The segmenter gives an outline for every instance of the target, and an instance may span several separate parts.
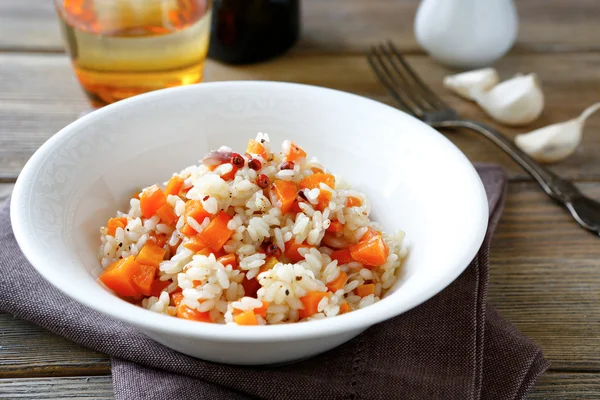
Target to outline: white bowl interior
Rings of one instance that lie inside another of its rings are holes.
[[[68,126],[45,144],[29,162],[15,188],[12,215],[16,236],[25,254],[46,279],[74,298],[94,308],[138,325],[164,323],[167,317],[151,313],[121,301],[95,282],[101,271],[97,258],[100,228],[118,209],[126,211],[129,197],[142,186],[167,180],[172,173],[198,161],[206,152],[224,144],[243,152],[248,139],[260,132],[268,132],[275,147],[285,139],[293,139],[335,173],[341,174],[357,189],[365,192],[372,202],[373,218],[390,231],[400,228],[406,232],[410,241],[410,255],[405,264],[399,281],[388,298],[360,312],[360,323],[352,313],[339,317],[339,330],[366,326],[398,314],[426,300],[445,287],[461,273],[479,248],[487,225],[487,203],[481,182],[465,156],[441,135],[419,121],[390,107],[359,97],[332,90],[300,85],[264,82],[236,82],[205,84],[152,93],[122,102],[93,113]],[[180,329],[191,335],[213,329],[226,329],[178,320],[161,329]]]

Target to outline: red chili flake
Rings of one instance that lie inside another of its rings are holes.
[[[280,166],[280,170],[293,170],[295,165],[294,166],[294,162],[290,161],[286,161]]]
[[[209,198],[209,197],[207,194],[203,199],[203,201],[207,201]]]

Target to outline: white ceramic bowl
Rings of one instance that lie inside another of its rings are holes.
[[[14,189],[11,212],[14,233],[24,254],[41,275],[57,288],[84,305],[135,326],[158,342],[186,354],[211,361],[236,364],[264,364],[286,362],[313,356],[346,342],[370,326],[398,315],[422,303],[446,287],[465,269],[481,245],[487,226],[487,201],[482,183],[469,161],[452,143],[430,127],[395,109],[371,100],[339,91],[303,85],[271,82],[220,82],[168,89],[139,96],[105,107],[74,122],[49,139],[32,157],[23,170]],[[304,323],[256,327],[220,325],[188,321],[154,313],[121,300],[96,283],[101,268],[96,257],[99,241],[99,229],[118,209],[125,210],[134,188],[166,180],[172,173],[197,162],[206,152],[224,144],[243,150],[248,139],[260,131],[269,133],[276,147],[285,139],[293,139],[332,170],[345,176],[354,186],[368,195],[372,203],[373,217],[389,231],[400,228],[406,231],[410,242],[410,252],[398,282],[384,299],[369,307],[329,319]]]

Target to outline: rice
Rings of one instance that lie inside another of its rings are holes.
[[[246,152],[237,154],[244,163],[233,165],[233,150],[225,146],[209,154],[197,165],[190,166],[175,174],[163,186],[151,185],[130,200],[128,213],[117,212],[100,231],[99,262],[105,270],[99,280],[123,298],[151,311],[176,317],[206,322],[247,325],[269,325],[329,318],[371,305],[380,300],[397,281],[398,272],[409,250],[404,232],[385,233],[377,223],[370,220],[370,203],[365,195],[353,189],[340,175],[331,175],[315,157],[309,158],[301,147],[289,140],[283,142],[280,152],[273,152],[267,133],[260,133],[250,142]],[[136,280],[125,273],[119,279],[129,279],[127,286],[107,278],[116,271],[134,271]],[[261,162],[258,170],[250,168],[249,161],[253,158]]]

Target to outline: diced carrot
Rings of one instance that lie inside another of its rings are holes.
[[[269,306],[269,302],[263,301],[262,302],[262,306],[259,308],[257,308],[253,309],[253,310],[256,315],[260,315],[261,317],[266,318],[267,310]]]
[[[331,189],[335,189],[335,178],[333,175],[320,172],[308,176],[302,179],[299,184],[301,189],[313,189],[317,188],[320,189],[320,194],[318,199],[319,201],[316,207],[317,209],[322,210],[327,207],[332,196],[331,192],[324,190],[320,188],[320,184],[322,183],[330,187]]]
[[[325,297],[329,297],[329,292],[309,292],[304,296],[300,298],[300,300],[304,307],[302,310],[299,310],[299,315],[301,319],[309,317],[313,315],[318,312],[318,305],[321,300]]]
[[[279,180],[275,180],[273,184],[273,192],[276,197],[280,203],[280,208],[283,215],[290,211],[297,197],[298,189],[296,183],[289,181]]]
[[[328,232],[335,233],[339,233],[343,231],[344,227],[344,226],[341,222],[337,221],[331,221],[331,222],[329,226],[326,230]]]
[[[335,176],[321,172],[317,172],[302,179],[299,184],[301,189],[309,189],[320,188],[320,183],[323,183],[333,189],[335,188]]]
[[[181,190],[182,186],[183,188],[184,179],[178,176],[174,176],[172,177],[171,177],[166,186],[165,191],[165,195],[178,195]]]
[[[121,296],[135,296],[141,293],[133,281],[133,275],[137,273],[140,269],[140,265],[135,260],[133,256],[127,258],[118,260],[107,267],[102,273],[99,278],[102,283]]]
[[[229,229],[227,226],[232,217],[225,212],[220,212],[198,236],[200,240],[207,244],[213,251],[220,251],[224,245],[229,239],[233,233],[233,230]]]
[[[182,245],[186,248],[192,251],[197,253],[202,251],[204,249],[208,250],[208,254],[202,254],[207,256],[210,254],[210,250],[205,243],[196,236],[192,236]]]
[[[202,223],[206,217],[210,217],[212,215],[206,211],[203,206],[201,200],[190,200],[185,203],[184,215],[187,220],[187,217],[191,217],[199,223]]]
[[[235,323],[239,325],[258,325],[258,322],[255,315],[254,311],[250,310],[237,315],[234,318]]]
[[[342,289],[344,286],[348,278],[348,276],[345,272],[341,271],[340,272],[337,278],[327,284],[327,287],[330,291],[335,293],[338,290]]]
[[[362,202],[359,198],[352,196],[348,196],[346,202],[346,207],[350,207],[361,206]]]
[[[322,173],[325,172],[321,169],[316,167],[312,167],[310,168],[313,173]]]
[[[352,257],[349,249],[343,249],[341,250],[335,250],[331,255],[332,260],[337,260],[339,265],[350,263],[350,262],[355,261]]]
[[[150,296],[158,297],[163,290],[173,282],[171,280],[161,281],[160,279],[156,278],[153,282],[151,287]]]
[[[354,290],[356,290],[356,294],[361,297],[365,297],[371,294],[375,294],[375,285],[371,283],[372,284],[366,284],[360,285]]]
[[[370,227],[368,227],[367,231],[360,239],[360,241],[367,241],[375,237],[381,236],[380,235],[377,231]]]
[[[132,278],[134,283],[139,290],[143,295],[148,296],[151,294],[153,284],[157,269],[157,267],[152,265],[148,265],[140,264],[139,270],[135,273],[134,273]]]
[[[233,180],[238,170],[238,168],[232,165],[232,167],[233,167],[231,171],[222,175],[221,174],[221,179],[228,181]]]
[[[272,256],[268,257],[267,257],[264,264],[260,267],[260,272],[263,272],[272,269],[279,261],[276,257]]]
[[[343,314],[351,311],[351,309],[350,305],[346,302],[345,302],[340,305],[340,307],[339,314]]]
[[[358,243],[349,247],[352,258],[361,263],[367,267],[376,267],[384,264],[386,261],[389,254],[389,249],[387,245],[380,234],[367,240],[362,240]]]
[[[153,240],[155,244],[160,247],[163,247],[166,242],[167,238],[168,237],[164,234],[156,234],[158,235],[151,236],[150,239],[152,242]]]
[[[201,312],[197,310],[191,308],[183,304],[179,304],[177,307],[177,314],[176,312],[177,317],[190,320],[204,322],[212,322],[210,316],[210,312]]]
[[[224,265],[224,266],[231,265],[235,269],[238,265],[236,256],[234,253],[230,253],[218,258],[217,261]]]
[[[173,305],[174,306],[176,307],[180,305],[184,297],[182,292],[179,292],[171,294],[171,301]]]
[[[255,140],[250,138],[247,148],[246,152],[250,154],[257,155],[261,156],[264,159],[266,159],[266,151],[263,145]]]
[[[196,252],[196,255],[203,255],[207,257],[211,255],[212,254],[212,250],[208,247],[205,247],[205,248],[201,250]]]
[[[285,243],[285,254],[289,259],[291,261],[295,263],[304,260],[304,256],[301,255],[298,250],[301,248],[306,248],[310,250],[311,246],[305,243],[296,243],[294,239],[293,239]]]
[[[193,229],[188,223],[184,223],[180,230],[181,233],[186,236],[193,236],[197,234],[196,230]]]
[[[159,263],[163,261],[166,251],[161,247],[152,241],[147,241],[142,248],[134,260],[140,264],[150,265],[158,267]]]
[[[262,287],[256,278],[248,279],[245,276],[242,281],[242,285],[244,289],[244,296],[252,297],[256,297],[257,293],[257,291]]]
[[[151,218],[156,212],[160,207],[166,203],[166,197],[162,190],[156,185],[153,185],[142,192],[140,196],[140,207],[142,214],[144,218]]]
[[[165,203],[156,211],[156,215],[160,218],[161,222],[168,225],[174,225],[178,218],[174,211],[172,206],[170,204],[166,203]]]
[[[108,230],[108,234],[112,236],[115,236],[117,228],[119,228],[119,227],[123,229],[127,226],[128,221],[126,217],[121,217],[119,218],[110,218],[108,221],[107,226]]]
[[[303,149],[294,143],[292,141],[289,152],[286,156],[287,161],[292,161],[294,162],[301,159],[305,158],[307,154]]]

